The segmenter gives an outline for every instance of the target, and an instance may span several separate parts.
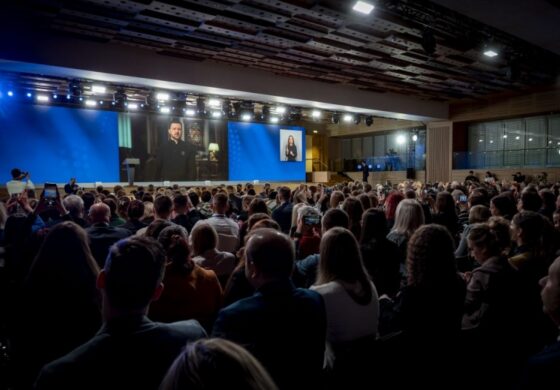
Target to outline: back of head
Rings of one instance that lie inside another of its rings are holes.
[[[112,246],[104,268],[105,274],[105,290],[107,298],[112,306],[116,308],[133,310],[145,308],[150,302],[154,292],[161,282],[164,273],[165,257],[161,245],[156,241],[150,238],[134,236],[118,242]]]
[[[81,285],[86,281],[92,282],[91,287],[95,286],[95,278],[100,270],[92,255],[89,247],[87,234],[82,228],[73,222],[68,221],[64,221],[53,226],[45,238],[33,263],[28,276],[35,280],[42,280],[48,284],[51,289],[63,288],[68,289],[71,285],[79,288],[86,287]]]
[[[513,225],[522,230],[521,238],[524,244],[532,246],[537,246],[541,244],[544,227],[544,221],[542,216],[536,212],[532,211],[522,211],[515,215],[512,221]]]
[[[157,239],[162,230],[168,227],[173,225],[173,223],[169,221],[165,220],[154,220],[147,228],[145,234],[146,237],[151,237],[149,238]]]
[[[279,224],[274,220],[269,217],[258,220],[252,225],[251,224],[251,220],[252,216],[249,220],[249,229],[250,233],[251,231],[263,228],[268,228],[273,229],[281,232],[281,228]],[[263,215],[265,214],[255,214],[254,216]]]
[[[366,193],[363,193],[357,196],[362,205],[363,210],[367,210],[371,208],[372,207],[370,198],[369,197]]]
[[[454,202],[453,198],[449,192],[445,191],[437,193],[435,207],[438,212],[451,215],[456,215],[456,211]]]
[[[338,227],[349,228],[349,218],[348,214],[344,211],[337,208],[333,208],[326,211],[322,219],[322,231],[325,232],[334,227]]]
[[[511,242],[510,221],[502,217],[496,216],[489,218],[488,223],[489,226],[495,234],[497,240],[500,247],[503,251],[507,252],[511,246]]]
[[[407,254],[408,284],[414,286],[431,288],[437,286],[448,285],[456,281],[456,263],[454,253],[455,247],[453,238],[447,229],[440,225],[433,224],[420,227],[412,236],[409,241]]]
[[[170,224],[170,225],[161,230],[157,238],[159,243],[161,244],[167,259],[172,264],[174,268],[186,273],[190,273],[194,267],[190,254],[188,242],[188,233],[186,229],[180,225]]]
[[[487,207],[483,205],[477,205],[473,207],[472,207],[469,212],[469,222],[470,224],[481,223],[485,222],[490,218],[491,214],[490,209]]]
[[[484,249],[489,256],[496,256],[500,255],[503,249],[499,241],[496,233],[490,226],[490,224],[484,223],[475,223],[471,228],[468,235],[468,239],[471,244],[479,248]]]
[[[362,282],[367,279],[366,272],[363,265],[361,255],[358,244],[353,234],[346,228],[336,227],[329,230],[322,238],[320,246],[320,260],[318,272],[318,284],[324,284],[336,280],[340,280],[352,283],[358,281]]]
[[[285,235],[273,229],[267,228],[253,230],[252,234],[247,243],[245,252],[247,261],[252,264],[265,277],[271,279],[286,279],[290,277],[293,269],[295,254],[295,250],[293,242]]]
[[[113,199],[108,197],[104,199],[103,202],[104,203],[109,206],[111,217],[112,217],[116,216],[117,208],[117,202]]]
[[[71,215],[75,217],[81,217],[83,216],[84,208],[84,202],[82,198],[76,195],[70,195],[66,197],[65,197],[63,201],[64,206]]]
[[[216,339],[204,339],[188,344],[184,351],[179,355],[170,368],[162,382],[159,390],[181,390],[185,389],[202,390],[220,390],[228,388],[250,390],[276,390],[277,388],[270,376],[258,360],[242,347],[228,340],[215,338]]]
[[[248,212],[249,216],[257,213],[262,213],[269,214],[269,210],[264,200],[260,198],[254,198],[249,205]]]
[[[270,215],[267,213],[255,213],[250,216],[247,221],[249,232],[253,228],[255,224],[262,220],[271,219]]]
[[[289,200],[291,196],[291,190],[287,187],[284,186],[279,189],[279,197],[281,201],[289,201]]]
[[[515,205],[515,203],[510,193],[503,193],[495,196],[491,199],[491,203],[497,211],[499,215],[504,217],[510,219],[515,215],[517,211]]]
[[[173,206],[175,210],[176,211],[178,211],[182,212],[187,208],[188,204],[188,199],[187,195],[177,194],[173,199]]]
[[[378,240],[382,240],[388,235],[387,222],[384,212],[380,210],[376,209],[370,209],[363,213],[362,220],[362,234],[360,242],[361,244],[365,244],[373,239]]]
[[[200,255],[206,251],[212,249],[216,248],[217,243],[218,239],[218,235],[214,227],[208,223],[202,222],[198,222],[194,227],[191,232],[191,237],[193,252],[194,256]]]
[[[343,203],[342,208],[348,215],[352,224],[357,223],[360,221],[364,210],[359,200],[355,198],[347,198]]]
[[[108,205],[104,203],[97,203],[92,205],[90,209],[89,214],[90,220],[92,224],[101,223],[108,223],[110,220],[111,213],[110,209]]]
[[[524,211],[533,211],[538,212],[542,205],[542,200],[537,191],[534,189],[528,187],[523,191],[521,195],[521,199],[522,207]]]
[[[424,224],[425,220],[423,209],[418,201],[411,199],[405,199],[398,204],[395,215],[395,223],[393,227],[393,230],[399,233],[407,234],[408,236],[412,235],[417,228]]]
[[[221,192],[215,195],[213,200],[214,208],[215,206],[217,212],[219,213],[223,213],[227,210],[228,204],[228,197],[225,193]]]
[[[144,215],[145,207],[144,203],[142,201],[138,200],[134,199],[136,200],[131,201],[127,210],[128,218],[134,220],[139,220]]]
[[[154,209],[156,216],[162,219],[167,219],[170,215],[172,210],[173,204],[171,198],[165,195],[156,198],[154,202]]]

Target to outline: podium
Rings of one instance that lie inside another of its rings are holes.
[[[128,180],[128,186],[132,186],[134,182],[135,168],[136,166],[140,165],[140,160],[137,158],[126,158],[122,163],[123,166],[125,166],[127,174]]]

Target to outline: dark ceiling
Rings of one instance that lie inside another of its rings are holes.
[[[139,0],[29,0],[18,3],[20,13],[34,19],[28,25],[46,32],[67,35],[104,43],[131,45],[156,52],[161,55],[177,57],[192,61],[214,61],[270,71],[280,75],[333,83],[341,83],[376,92],[390,92],[437,100],[475,99],[506,91],[518,92],[537,86],[550,84],[555,80],[560,58],[556,55],[433,3],[425,1],[368,0],[377,6],[370,15],[361,15],[351,10],[355,1],[267,0],[169,0],[161,1]],[[482,56],[482,48],[491,40],[501,55],[492,59]],[[434,52],[430,56],[425,52],[432,36],[436,43]]]

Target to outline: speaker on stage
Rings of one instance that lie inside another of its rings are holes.
[[[406,178],[409,179],[415,179],[415,169],[413,168],[407,168],[406,174]]]

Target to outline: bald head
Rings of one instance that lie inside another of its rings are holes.
[[[264,278],[269,279],[282,279],[289,278],[292,272],[295,256],[295,250],[293,242],[284,234],[276,230],[268,228],[254,230],[247,243],[246,250],[247,266],[253,268],[255,272]]]
[[[541,296],[543,303],[543,309],[545,313],[549,315],[556,325],[560,326],[560,257],[558,257],[549,268],[547,276],[541,279],[540,283],[542,287]]]
[[[111,215],[109,206],[104,203],[97,203],[92,205],[89,212],[89,216],[92,224],[99,223],[109,223],[110,219],[110,215]]]

